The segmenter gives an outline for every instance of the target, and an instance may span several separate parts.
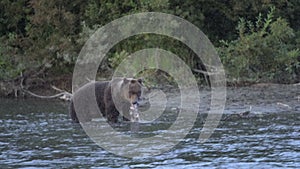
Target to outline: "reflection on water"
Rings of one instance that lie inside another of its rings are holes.
[[[269,113],[259,118],[238,119],[221,121],[219,127],[208,141],[201,144],[197,141],[202,126],[201,118],[185,139],[178,145],[166,153],[156,156],[148,158],[136,158],[130,159],[122,157],[109,153],[90,140],[78,124],[73,124],[70,119],[67,112],[67,103],[54,101],[36,100],[17,100],[1,99],[0,106],[0,168],[92,168],[90,167],[100,168],[214,168],[299,168],[300,164],[300,119],[299,112],[295,111],[286,111],[278,113]],[[146,124],[138,129],[141,135],[153,135],[161,124],[163,129],[163,123],[156,122],[156,124]],[[122,124],[119,128],[120,131],[125,128],[130,128],[129,124]]]

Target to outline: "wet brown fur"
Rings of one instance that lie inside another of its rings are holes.
[[[129,111],[131,104],[135,101],[141,96],[142,90],[142,80],[138,79],[131,79],[126,78],[122,79],[115,79],[111,81],[100,82],[98,81],[89,83],[85,85],[79,89],[74,93],[71,101],[69,110],[71,118],[73,121],[78,123],[79,121],[84,122],[89,121],[94,118],[100,118],[101,116],[100,114],[92,104],[89,99],[92,96],[91,91],[95,92],[96,99],[98,108],[101,112],[102,116],[106,117],[108,121],[114,123],[118,122],[118,118],[121,112],[125,118],[124,117],[124,121],[130,119],[129,115]],[[85,112],[83,113],[76,113],[75,108],[78,108],[79,112]],[[74,103],[78,104],[75,107]]]

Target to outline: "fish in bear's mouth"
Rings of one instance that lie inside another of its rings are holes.
[[[138,107],[138,102],[134,102],[130,107],[130,121],[133,122],[139,122],[140,120],[139,112]]]

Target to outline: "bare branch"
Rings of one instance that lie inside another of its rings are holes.
[[[24,91],[26,93],[38,98],[47,99],[49,99],[58,98],[58,97],[62,99],[62,98],[66,98],[63,100],[70,100],[68,96],[71,96],[71,94],[67,92],[63,92],[50,96],[46,96],[38,95],[25,89],[22,89],[22,91]]]
[[[208,71],[204,71],[197,69],[193,69],[194,72],[195,70],[195,72],[203,74],[208,76],[212,73],[206,72]]]
[[[32,96],[39,98],[46,99],[50,99],[59,98],[63,100],[69,101],[71,99],[72,95],[72,94],[66,91],[60,89],[54,86],[51,86],[53,89],[59,91],[60,93],[54,95],[48,96],[44,96],[36,94],[24,88],[23,84],[24,78],[21,78],[20,84],[21,88],[22,91]],[[22,74],[21,75],[22,77]]]

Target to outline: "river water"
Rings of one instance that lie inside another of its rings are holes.
[[[177,145],[169,151],[155,156],[144,158],[140,157],[134,158],[128,158],[116,155],[107,151],[93,142],[83,130],[79,124],[72,123],[67,112],[68,103],[55,100],[44,100],[28,99],[24,100],[0,99],[0,168],[124,168],[246,168],[300,168],[300,103],[299,98],[300,94],[298,86],[274,86],[270,87],[260,87],[228,88],[227,102],[224,115],[218,127],[210,138],[202,144],[197,140],[202,127],[203,117],[199,116],[195,125],[184,139]],[[230,115],[248,110],[250,106],[254,115],[246,118]],[[149,126],[154,131],[161,122],[156,122]],[[138,132],[150,134],[148,130],[141,128]],[[121,128],[130,124],[122,124]],[[173,115],[169,112],[167,116]]]

